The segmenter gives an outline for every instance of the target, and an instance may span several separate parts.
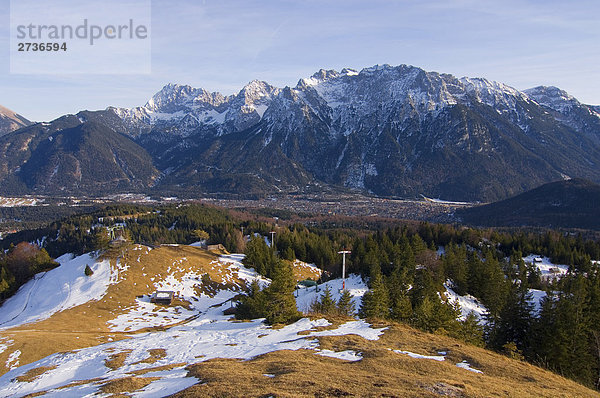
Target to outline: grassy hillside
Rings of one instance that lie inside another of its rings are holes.
[[[106,277],[106,292],[73,308],[64,303],[52,316],[0,330],[0,364],[4,365],[0,379],[0,396],[40,395],[46,392],[79,396],[97,393],[166,396],[174,393],[178,396],[238,397],[357,396],[441,396],[477,397],[500,396],[539,397],[594,397],[600,394],[540,368],[444,336],[425,333],[397,323],[380,321],[368,323],[346,318],[329,318],[330,323],[316,313],[289,326],[268,327],[259,321],[240,322],[222,314],[231,306],[229,300],[244,289],[247,282],[258,276],[238,263],[241,257],[182,245],[145,246],[130,245],[105,252],[92,266],[96,271],[87,282]],[[162,289],[177,291],[178,298],[169,308],[149,303],[148,294]],[[296,262],[296,279],[317,275],[312,267]],[[443,361],[415,358],[394,350],[435,357]],[[483,373],[476,373],[455,366],[463,362]],[[76,278],[83,278],[84,261],[79,261]],[[100,265],[109,262],[109,274],[102,274]],[[80,293],[69,291],[65,303]],[[78,286],[82,280],[76,279],[70,286]],[[12,322],[19,322],[19,314]]]
[[[30,363],[57,352],[65,352],[124,338],[131,332],[142,332],[153,328],[135,327],[135,324],[123,331],[114,331],[109,322],[126,313],[137,306],[136,297],[152,294],[157,289],[156,285],[170,276],[177,279],[189,272],[200,274],[208,274],[215,285],[223,289],[228,288],[241,290],[241,281],[235,277],[232,271],[217,263],[218,255],[195,247],[185,246],[163,246],[153,249],[139,245],[132,245],[122,249],[113,249],[100,257],[98,261],[107,259],[111,262],[112,281],[103,297],[72,308],[57,312],[48,318],[34,323],[29,323],[0,331],[0,342],[10,342],[8,349],[0,353],[0,376],[9,370],[8,356],[13,352],[20,351],[19,365]],[[191,304],[185,296],[171,307],[183,314],[157,327],[171,326],[180,323],[184,318],[184,309],[190,308]],[[168,270],[170,265],[175,263],[182,264],[181,270]],[[146,316],[156,318],[156,314],[149,311]]]
[[[216,359],[189,366],[189,373],[204,381],[175,395],[175,397],[344,397],[443,397],[600,397],[598,393],[588,389],[574,382],[524,362],[516,360],[442,336],[425,333],[401,324],[385,323],[376,325],[389,327],[378,341],[371,341],[352,335],[319,338],[321,348],[335,351],[352,350],[362,353],[362,360],[354,362],[320,356],[309,350],[272,352],[248,361]],[[438,352],[446,352],[445,360],[417,359],[391,350],[402,350],[424,355],[439,356]],[[466,360],[474,369],[482,370],[481,374],[458,368],[456,364]]]

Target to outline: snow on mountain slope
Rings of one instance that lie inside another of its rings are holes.
[[[523,258],[523,261],[527,264],[533,264],[540,271],[542,278],[546,278],[553,279],[562,276],[568,272],[569,266],[567,265],[556,264],[552,263],[548,257],[542,256],[535,254],[531,254]]]
[[[95,300],[101,299],[105,294],[113,276],[108,260],[97,261],[89,254],[76,257],[66,254],[57,259],[61,266],[52,270],[38,274],[31,280],[21,287],[16,294],[4,302],[0,310],[0,328],[5,329],[45,319],[58,312]],[[87,276],[83,273],[88,264],[94,273],[93,278]]]
[[[317,287],[299,288],[296,293],[297,297],[296,298],[297,306],[300,311],[309,312],[311,304],[319,299],[327,286],[330,289],[333,299],[337,301],[341,297],[342,279],[338,278],[318,285],[318,291]],[[346,289],[353,295],[352,303],[353,301],[355,311],[358,311],[362,302],[362,297],[368,288],[359,275],[354,274],[347,276],[345,283]]]
[[[166,85],[147,102],[144,106],[130,109],[124,108],[108,108],[113,111],[124,121],[126,125],[138,132],[150,131],[154,126],[173,129],[181,135],[185,136],[202,127],[215,127],[218,134],[229,132],[240,131],[260,121],[274,96],[281,90],[261,81],[254,80],[248,84],[236,95],[225,96],[217,92],[210,93],[201,88],[193,88],[187,85],[171,84]]]
[[[41,391],[48,391],[48,396],[81,396],[97,393],[100,385],[132,374],[175,364],[171,369],[145,373],[145,377],[156,376],[160,378],[136,393],[137,397],[165,396],[181,390],[200,381],[194,378],[186,378],[185,365],[215,358],[226,358],[249,359],[265,353],[279,350],[318,349],[317,336],[330,336],[354,334],[370,340],[377,340],[385,328],[373,329],[365,321],[351,321],[331,330],[316,332],[314,328],[330,325],[325,319],[311,320],[305,318],[280,329],[273,329],[263,324],[260,319],[249,322],[229,322],[228,317],[210,313],[203,316],[183,326],[175,327],[166,331],[135,335],[130,339],[89,348],[70,353],[53,355],[31,364],[20,367],[0,377],[0,396],[21,396]],[[52,368],[31,383],[17,381],[16,377],[30,370],[43,367]],[[117,369],[111,370],[105,364],[112,354],[127,351],[127,357],[123,365]],[[148,357],[150,351],[158,348],[167,352],[164,357],[152,363],[144,362]],[[79,385],[64,388],[75,381],[88,380]],[[308,330],[309,334],[298,334]]]
[[[352,334],[371,340],[377,340],[385,328],[373,329],[364,320],[351,321],[329,330],[316,331],[315,328],[330,325],[325,319],[310,320],[306,318],[280,329],[273,329],[262,323],[262,319],[246,322],[232,322],[229,316],[224,316],[223,311],[232,305],[227,301],[238,293],[241,281],[248,283],[256,279],[265,287],[269,282],[241,264],[242,255],[226,255],[215,259],[204,267],[205,274],[185,265],[193,251],[205,252],[201,249],[182,246],[162,247],[151,251],[142,246],[136,246],[125,255],[120,257],[116,272],[107,272],[106,282],[124,283],[144,269],[149,253],[157,256],[159,252],[176,252],[187,257],[172,258],[167,263],[161,255],[163,273],[152,277],[156,289],[176,290],[180,299],[189,303],[188,308],[176,307],[158,307],[150,303],[145,296],[136,298],[136,305],[129,306],[122,315],[108,321],[112,331],[128,330],[127,340],[107,343],[65,353],[57,353],[23,366],[18,367],[18,350],[13,351],[12,370],[0,377],[0,396],[17,396],[46,391],[48,396],[85,396],[99,393],[104,384],[140,373],[152,378],[150,383],[134,394],[141,397],[166,396],[198,383],[198,379],[187,377],[186,365],[216,358],[249,359],[271,351],[307,349],[315,350],[315,354],[339,357],[348,360],[360,360],[360,354],[352,355],[320,350],[316,337]],[[348,284],[357,295],[362,294],[366,289],[358,277],[353,276],[348,279]],[[28,382],[20,381],[18,377],[28,374],[33,369],[43,369],[40,376]],[[134,333],[138,329],[178,324],[168,329],[143,333]],[[306,290],[300,292],[299,302],[309,302],[316,293]],[[212,284],[204,285],[207,275],[217,284],[217,275],[221,275],[220,289],[211,290]],[[116,368],[108,364],[115,355],[125,356],[124,363]],[[88,254],[70,262],[80,264],[92,258]],[[330,286],[342,285],[340,280],[329,281]],[[152,352],[162,353],[153,359]],[[7,347],[13,342],[3,340]],[[134,288],[141,279],[135,278]],[[116,295],[115,290],[111,290],[108,295]],[[110,270],[107,262],[102,262],[106,267]]]
[[[461,315],[460,319],[464,320],[469,313],[473,312],[477,317],[480,321],[484,321],[487,310],[476,298],[470,295],[462,296],[459,295],[453,291],[449,283],[448,282],[443,285],[446,289],[445,296],[451,303],[458,302],[461,310]]]
[[[237,95],[225,96],[219,93],[210,93],[201,88],[194,88],[186,85],[168,84],[151,98],[144,106],[135,108],[110,108],[129,125],[149,132],[153,126],[181,126],[187,118],[187,126],[173,130],[185,134],[202,127],[215,127],[218,135],[242,130],[260,122],[265,117],[277,126],[288,118],[290,106],[295,103],[299,108],[309,109],[322,118],[335,123],[331,126],[333,134],[348,134],[365,117],[376,114],[378,119],[386,120],[392,115],[401,117],[400,123],[416,114],[421,119],[435,115],[447,107],[459,103],[481,102],[504,111],[514,112],[517,100],[530,101],[526,94],[504,84],[479,78],[465,78],[458,79],[451,75],[425,71],[417,67],[406,65],[395,66],[378,65],[358,71],[346,68],[339,71],[321,69],[310,77],[301,79],[295,87],[282,89],[272,86],[265,82],[255,80],[244,86]],[[279,103],[272,108],[273,101]]]
[[[553,86],[539,86],[522,91],[528,96],[540,104],[548,108],[561,112],[567,111],[576,106],[581,105],[576,99],[565,91]]]
[[[383,329],[373,329],[363,320],[352,321],[331,329],[318,331],[314,328],[330,325],[328,321],[303,319],[281,329],[273,329],[263,324],[261,319],[248,322],[236,322],[222,312],[232,306],[231,299],[244,290],[246,285],[257,279],[263,287],[271,282],[242,265],[243,254],[231,254],[218,256],[200,248],[182,245],[165,245],[154,248],[138,245],[133,245],[100,260],[89,254],[73,258],[69,254],[59,258],[61,266],[35,278],[1,308],[2,319],[5,323],[0,331],[0,354],[9,372],[0,377],[0,396],[19,396],[44,391],[50,396],[84,396],[101,392],[104,384],[140,373],[152,381],[136,392],[136,396],[166,396],[196,383],[197,379],[187,377],[186,365],[216,358],[233,358],[248,359],[271,351],[308,349],[320,354],[356,360],[361,358],[359,352],[351,358],[347,353],[322,352],[315,337],[353,334],[374,340],[383,333]],[[35,344],[47,344],[37,339],[53,340],[57,333],[68,333],[68,339],[59,346],[68,352],[58,353],[50,347],[47,355],[36,354]],[[150,303],[150,294],[158,290],[172,290],[177,296],[171,307]],[[363,289],[352,289],[359,295],[366,289],[358,277],[350,277],[349,283]],[[315,274],[314,266],[297,261],[296,265],[304,273]],[[300,292],[300,302],[308,302],[316,293],[307,290]],[[122,365],[112,365],[114,356],[125,358]],[[89,277],[83,274],[88,263],[95,273]],[[88,336],[92,339],[80,344],[76,341]],[[29,378],[31,369],[42,375]],[[336,286],[340,281],[330,281],[330,286]]]

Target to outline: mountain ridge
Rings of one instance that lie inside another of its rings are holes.
[[[407,65],[378,65],[359,71],[346,68],[339,71],[321,69],[310,77],[299,80],[295,87],[279,88],[258,80],[251,81],[237,93],[228,96],[185,85],[168,83],[143,106],[79,112],[76,116],[81,123],[96,122],[133,141],[147,152],[161,174],[155,189],[169,192],[250,195],[300,191],[325,186],[358,190],[385,197],[415,197],[420,194],[459,201],[491,201],[502,199],[560,178],[579,177],[600,182],[600,114],[595,107],[583,104],[560,89],[541,86],[523,91],[482,78],[460,78]]]
[[[13,111],[0,105],[0,136],[4,135],[18,129],[33,124],[29,120]]]
[[[600,230],[600,211],[597,205],[600,201],[600,185],[583,179],[571,179],[563,181],[552,182],[504,200],[481,206],[457,210],[456,214],[463,220],[469,223],[485,226],[507,226],[511,227],[528,226],[534,226],[552,228],[580,228]]]

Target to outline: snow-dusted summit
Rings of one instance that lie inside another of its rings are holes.
[[[183,85],[167,84],[143,106],[132,108],[109,108],[103,111],[77,113],[79,123],[98,123],[130,139],[145,150],[161,174],[148,188],[175,194],[221,193],[251,195],[279,192],[301,192],[324,187],[341,186],[390,197],[417,197],[421,194],[455,201],[491,201],[505,198],[567,176],[600,182],[600,115],[598,107],[586,105],[556,87],[539,87],[521,91],[500,82],[427,71],[411,65],[378,65],[363,69],[321,70],[290,87],[279,88],[262,81],[251,81],[233,96]],[[15,162],[3,159],[0,152],[0,181],[10,183],[20,192],[26,187],[44,190],[38,181],[47,181],[53,169],[41,176],[36,175],[37,166],[27,167],[27,155]],[[32,139],[42,134],[32,127],[30,140],[24,136],[9,138],[14,146],[37,145],[46,139]],[[64,186],[85,186],[84,181],[72,181],[78,170],[74,162]],[[127,161],[125,182],[140,174],[139,166]],[[10,177],[20,170],[32,170],[16,179]],[[137,153],[136,146],[123,144],[129,151]],[[114,161],[121,166],[121,156],[117,156]],[[7,149],[6,159],[13,153]]]
[[[225,96],[217,92],[210,93],[201,88],[193,88],[187,85],[169,84],[165,86],[148,101],[144,106],[129,109],[121,108],[111,108],[129,127],[134,127],[134,131],[138,133],[150,131],[154,127],[170,128],[183,135],[187,135],[202,126],[208,127],[217,126],[217,135],[229,132],[239,131],[249,127],[259,122],[274,96],[281,90],[265,82],[254,80],[248,84],[236,95]]]

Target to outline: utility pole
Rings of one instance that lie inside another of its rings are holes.
[[[270,231],[271,237],[271,247],[273,251],[275,247],[274,244],[274,236],[276,232],[274,231]]]
[[[352,252],[348,250],[341,250],[343,251],[339,251],[338,254],[342,254],[343,255],[342,272],[342,279],[343,281],[342,290],[345,290],[345,260],[346,254],[350,254]]]

